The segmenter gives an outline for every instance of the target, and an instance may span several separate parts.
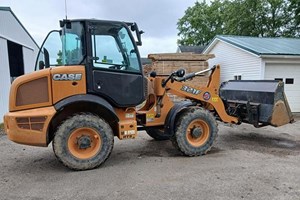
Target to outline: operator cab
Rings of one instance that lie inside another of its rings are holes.
[[[143,32],[139,30],[135,23],[128,23],[112,21],[94,20],[64,20],[60,22],[61,30],[55,30],[50,32],[46,38],[41,48],[37,58],[35,70],[41,70],[47,68],[80,65],[85,66],[87,85],[87,93],[94,94],[103,97],[116,107],[122,107],[135,106],[139,104],[145,99],[144,88],[144,80],[140,57],[137,45],[141,45],[141,35]],[[131,32],[136,32],[136,42]]]

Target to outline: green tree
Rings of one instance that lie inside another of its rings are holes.
[[[276,37],[280,36],[291,37],[299,35],[299,28],[300,20],[299,15],[300,9],[299,0],[216,0],[209,4],[204,1],[200,2],[196,2],[194,6],[187,9],[184,16],[177,22],[180,37],[179,44],[184,45],[206,45],[217,35],[225,34],[226,35],[235,35],[269,37]]]
[[[291,0],[289,5],[288,10],[292,16],[292,20],[288,22],[289,29],[287,30],[288,34],[294,35],[296,36],[300,36],[300,1],[298,0]]]
[[[77,63],[78,65],[79,60],[78,55],[79,57],[78,53],[80,49],[79,48],[75,48],[77,49],[69,50],[65,51],[64,62],[63,61],[63,54],[61,50],[58,51],[57,56],[57,60],[56,58],[57,65],[62,65],[66,63],[69,64],[75,64]]]
[[[222,18],[224,13],[224,4],[221,0],[216,0],[209,5],[204,1],[200,2],[196,2],[194,6],[189,8],[185,11],[185,15],[178,21],[178,27],[180,38],[179,43],[183,45],[201,45],[206,44],[210,39],[214,37],[215,34],[222,34],[223,32],[224,22]]]
[[[228,3],[226,9],[226,13],[223,18],[225,26],[223,34],[237,35],[252,36],[260,36],[264,35],[265,30],[262,26],[265,20],[264,16],[265,12],[263,8],[263,0],[237,0]]]
[[[290,2],[283,0],[267,0],[267,2],[265,6],[266,14],[267,14],[266,18],[266,22],[267,23],[263,24],[266,28],[266,36],[274,37],[283,36],[287,30],[287,25],[289,20],[291,20],[289,16],[288,7],[288,3]]]
[[[62,65],[63,64],[62,61],[62,52],[60,49],[59,52],[57,54],[58,58],[57,56],[56,62],[57,60],[57,65]]]

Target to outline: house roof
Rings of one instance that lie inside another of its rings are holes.
[[[178,47],[181,53],[191,52],[201,54],[205,48],[205,46],[180,46]]]
[[[10,7],[1,7],[0,5],[0,11],[6,11],[11,12],[11,13],[13,16],[24,30],[29,36],[37,47],[39,48],[39,46],[33,38],[26,29],[17,17],[13,12]]]
[[[299,56],[300,54],[300,38],[283,38],[279,37],[275,38],[257,37],[239,36],[235,36],[217,35],[213,40],[207,47],[204,51],[205,52],[206,52],[210,51],[213,47],[219,40],[224,41],[245,50],[260,56],[265,55],[284,55]]]

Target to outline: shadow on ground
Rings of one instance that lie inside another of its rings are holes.
[[[280,156],[299,155],[300,151],[300,141],[295,140],[292,136],[286,133],[276,134],[277,135],[272,134],[266,135],[268,134],[263,134],[255,132],[248,132],[244,131],[241,133],[233,132],[220,136],[217,141],[216,146],[220,146],[221,149],[226,150],[236,150],[236,149],[248,151],[254,151],[260,153],[266,153],[271,154],[276,156]]]

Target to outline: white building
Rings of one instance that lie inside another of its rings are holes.
[[[0,123],[4,121],[2,117],[8,110],[9,92],[11,81],[14,77],[19,76],[34,70],[35,59],[38,52],[39,47],[9,7],[0,7],[0,89]]]
[[[221,81],[234,80],[234,79],[251,80],[258,80],[262,79],[271,80],[282,80],[285,84],[285,92],[292,111],[293,112],[300,112],[300,39],[290,38],[264,38],[237,36],[216,36],[210,44],[206,48],[203,53],[210,54],[215,54],[215,58],[208,61],[211,66],[219,63],[221,67]]]

